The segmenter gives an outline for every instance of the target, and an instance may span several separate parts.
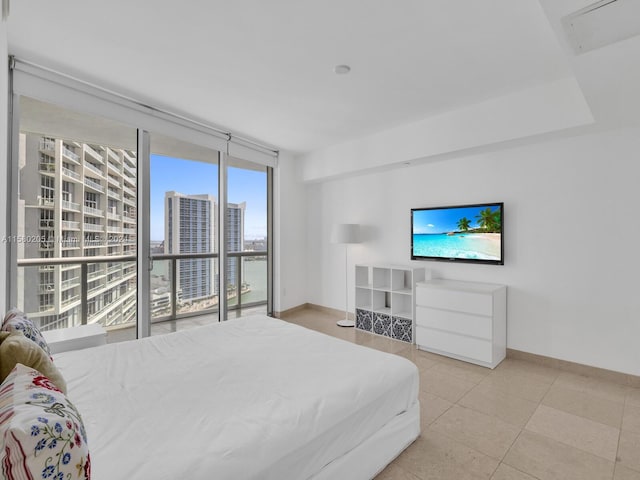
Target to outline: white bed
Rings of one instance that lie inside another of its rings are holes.
[[[419,435],[418,368],[406,359],[356,345],[266,316],[253,316],[185,331],[134,341],[57,354],[53,359],[68,383],[68,396],[82,414],[87,430],[94,480],[157,479],[278,479],[371,479]]]

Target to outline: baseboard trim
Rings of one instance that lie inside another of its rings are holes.
[[[310,303],[305,303],[291,308],[281,312],[274,312],[274,316],[277,318],[284,318],[288,316],[299,312],[307,309],[319,311],[323,313],[342,318],[345,316],[345,311]],[[347,318],[353,320],[355,319],[355,315],[353,312],[349,312]]]
[[[309,304],[305,303],[280,312],[279,311],[275,311],[273,312],[273,316],[281,319],[304,310],[307,309]]]
[[[631,387],[640,388],[640,376],[614,371],[573,362],[554,358],[513,349],[507,348],[506,354],[507,358],[523,360],[540,365],[555,368],[564,371],[576,374],[605,380]]]

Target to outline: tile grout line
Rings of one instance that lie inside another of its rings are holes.
[[[616,448],[616,455],[614,461],[614,467],[613,471],[612,480],[616,479],[615,478],[615,474],[619,464],[619,461],[620,445],[623,427],[625,413],[626,411],[627,400],[628,392],[625,395],[623,406],[623,410],[622,415],[620,421],[620,426],[619,431],[618,440]]]
[[[517,467],[505,462],[504,460],[510,452],[515,444],[521,436],[525,431],[524,426],[520,432],[512,443],[500,462],[498,468],[500,464],[504,464],[526,475],[536,479],[536,480],[540,480],[540,478],[536,476],[529,472],[524,471]]]

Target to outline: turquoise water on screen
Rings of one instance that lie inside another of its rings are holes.
[[[488,238],[483,234],[466,233],[450,235],[444,234],[413,234],[413,255],[418,256],[469,259],[496,260],[500,260],[500,242],[492,238]]]

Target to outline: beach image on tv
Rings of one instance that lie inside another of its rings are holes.
[[[502,232],[501,209],[499,205],[475,206],[417,210],[413,210],[413,256],[420,257],[431,257],[451,259],[486,260],[501,261],[501,250]]]

